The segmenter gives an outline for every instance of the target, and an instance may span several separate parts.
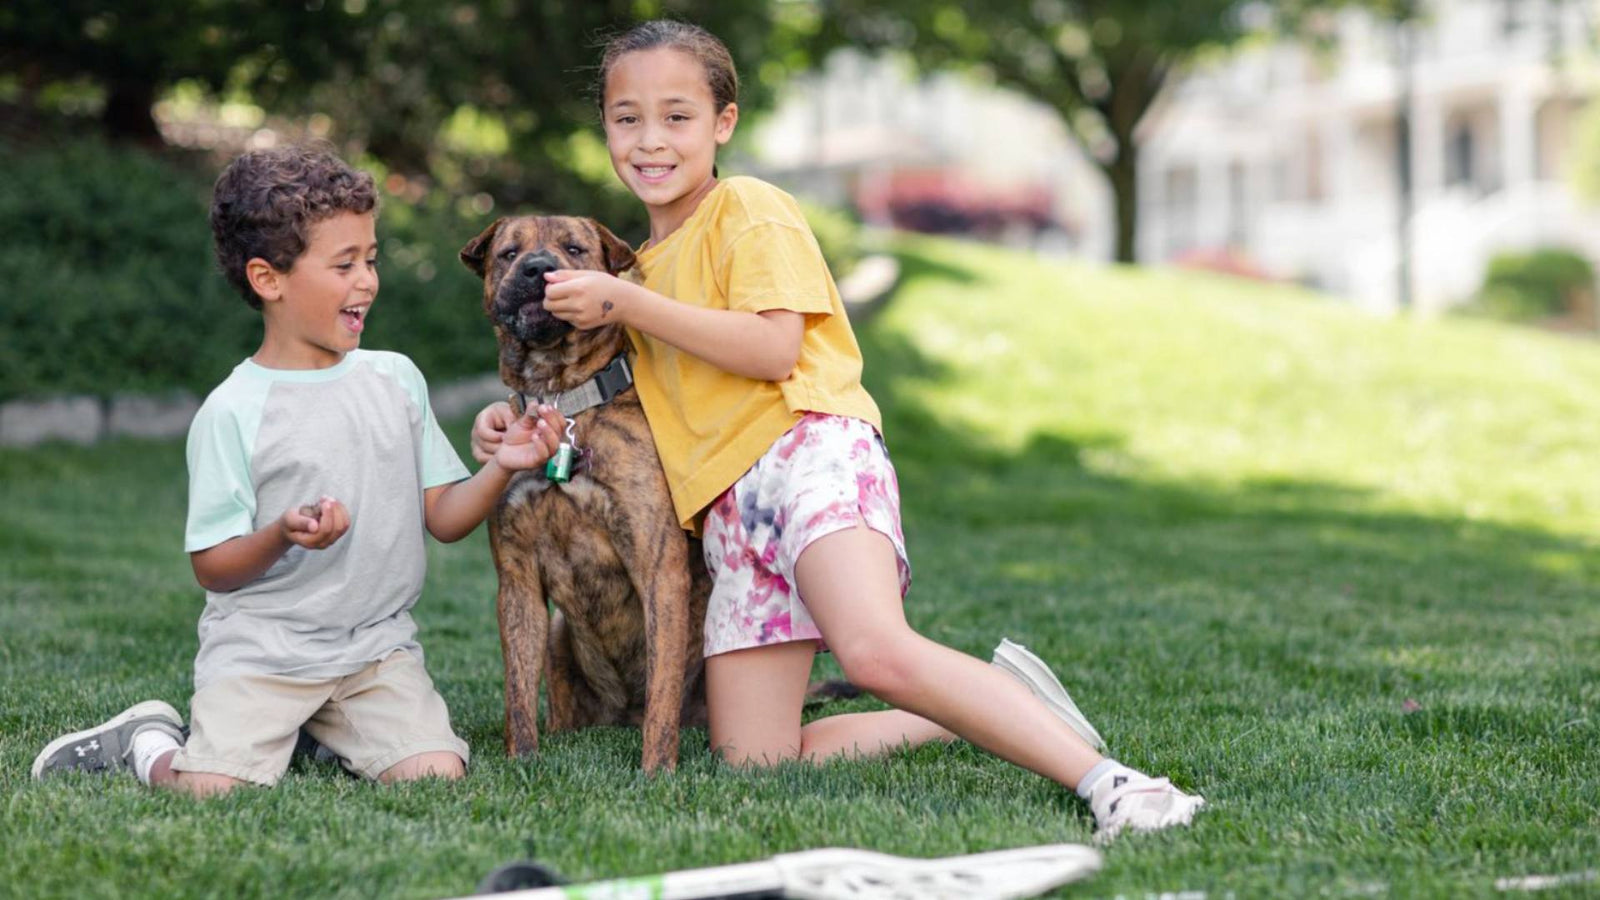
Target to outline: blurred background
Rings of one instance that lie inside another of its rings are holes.
[[[594,108],[594,67],[603,38],[640,20],[665,15],[697,21],[730,44],[743,78],[741,126],[722,171],[764,176],[802,197],[837,277],[845,277],[889,230],[932,232],[1098,263],[1202,269],[1313,288],[1330,301],[1380,313],[1485,315],[1583,335],[1597,330],[1593,262],[1600,253],[1600,107],[1590,108],[1596,85],[1596,4],[1574,0],[1374,0],[1370,2],[1097,0],[661,2],[438,2],[434,0],[126,0],[11,0],[0,16],[0,401],[179,390],[202,393],[253,347],[259,324],[213,272],[205,215],[210,182],[226,160],[247,148],[324,138],[381,180],[384,295],[368,344],[405,350],[437,381],[494,369],[471,279],[454,259],[459,247],[496,215],[530,210],[594,215],[633,241],[644,237],[642,210],[611,174]]]

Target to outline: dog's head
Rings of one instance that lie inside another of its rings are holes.
[[[461,261],[484,280],[483,310],[503,334],[535,350],[553,347],[574,330],[572,325],[553,316],[543,308],[546,286],[545,273],[559,269],[595,269],[617,274],[634,266],[634,253],[628,245],[596,221],[587,218],[552,216],[524,216],[500,218],[460,250]]]

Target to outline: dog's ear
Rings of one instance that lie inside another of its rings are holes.
[[[597,222],[593,222],[600,239],[607,271],[613,274],[618,274],[633,267],[636,260],[635,254],[632,248],[603,225]]]
[[[507,221],[504,216],[495,221],[480,234],[469,242],[460,252],[459,256],[464,265],[480,277],[484,276],[486,269],[486,262],[489,250],[495,236],[503,224]]]

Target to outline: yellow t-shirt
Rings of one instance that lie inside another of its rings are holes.
[[[836,287],[812,233],[792,196],[755,178],[735,177],[718,182],[684,223],[659,244],[642,249],[637,257],[643,286],[677,301],[703,307],[756,312],[779,309],[807,314],[797,367],[784,382],[771,382],[734,375],[648,335],[629,329],[637,353],[635,372],[637,388],[665,470],[678,517],[685,528],[697,529],[697,516],[739,478],[808,410],[864,419],[881,430],[880,410],[861,384],[862,357]]]

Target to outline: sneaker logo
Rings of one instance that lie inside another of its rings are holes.
[[[1119,788],[1130,779],[1126,776],[1117,775],[1113,777],[1113,781],[1112,785],[1113,789]]]
[[[101,749],[97,740],[92,740],[86,744],[75,746],[74,750],[77,756],[81,758],[89,755],[90,752],[98,751]]]

